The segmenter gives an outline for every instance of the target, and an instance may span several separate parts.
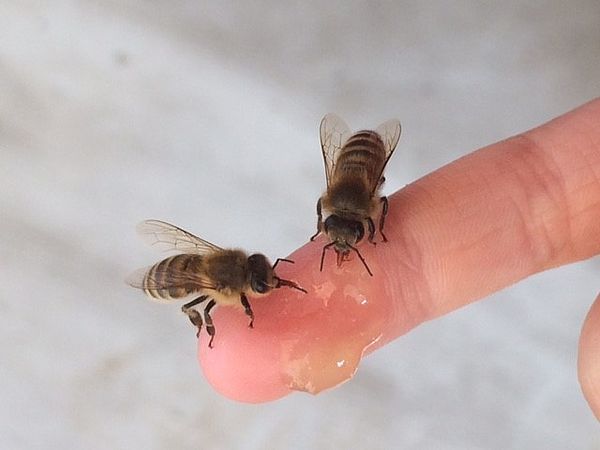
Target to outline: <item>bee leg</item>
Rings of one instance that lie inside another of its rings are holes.
[[[335,240],[334,242],[331,242],[323,247],[322,252],[320,264],[320,269],[321,273],[323,271],[323,267],[325,255],[327,249],[336,244]]]
[[[316,208],[318,218],[317,223],[317,231],[312,237],[311,235],[310,241],[312,241],[321,233],[323,225],[322,220],[322,215],[321,200],[320,197],[317,203]]]
[[[383,232],[384,225],[386,216],[388,211],[388,200],[386,196],[381,196],[380,200],[382,204],[382,210],[379,223],[379,231],[382,237],[383,242],[388,242],[387,238]]]
[[[250,319],[249,328],[253,328],[254,315],[249,302],[245,294],[243,292],[240,296],[241,303],[244,307],[245,311],[245,314],[250,317]]]
[[[200,313],[197,311],[193,309],[186,313],[192,324],[197,327],[196,337],[199,338],[203,324],[202,318]]]
[[[307,292],[306,290],[298,285],[292,281],[283,279],[276,276],[273,278],[277,281],[276,282],[275,288],[279,288],[283,286],[289,287],[297,290],[301,291],[306,294]]]
[[[191,308],[194,306],[204,301],[209,297],[206,296],[201,296],[183,305],[181,309],[183,313],[187,315],[193,325],[197,327],[198,330],[196,336],[199,337],[202,327],[203,323],[201,314],[196,310]]]
[[[213,349],[212,343],[214,339],[215,333],[215,328],[213,324],[212,318],[210,315],[210,311],[216,304],[215,300],[211,299],[209,303],[206,306],[204,310],[204,320],[206,324],[206,328],[207,332],[210,336],[210,340],[208,346]]]
[[[373,221],[371,217],[367,217],[367,223],[369,231],[368,240],[371,244],[376,245],[374,241],[375,231],[375,226]]]

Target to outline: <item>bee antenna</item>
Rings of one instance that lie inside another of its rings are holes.
[[[358,249],[352,246],[348,245],[350,248],[356,252],[362,262],[370,276],[374,276],[373,275],[365,260],[358,250]]]
[[[325,254],[326,250],[335,244],[335,241],[328,244],[323,247],[322,252],[320,264],[320,270],[322,273],[323,267]]]
[[[293,264],[295,263],[294,261],[289,259],[283,258],[277,258],[277,259],[273,265],[272,268],[274,271],[276,267],[280,262],[285,262]]]

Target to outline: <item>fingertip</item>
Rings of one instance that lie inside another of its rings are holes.
[[[198,356],[203,373],[207,380],[217,392],[231,399],[247,403],[257,403],[275,400],[287,395],[290,391],[283,381],[279,368],[277,346],[277,342],[273,342],[274,336],[261,333],[255,333],[253,329],[249,328],[247,319],[242,310],[229,312],[221,310],[216,311],[214,315],[214,322],[219,325],[212,349],[208,345],[209,337],[203,332],[198,341]]]
[[[296,264],[277,267],[278,276],[294,281],[307,290],[307,294],[287,288],[280,288],[265,297],[250,300],[255,314],[254,328],[249,330],[247,319],[243,312],[234,308],[219,308],[213,316],[217,331],[213,349],[208,349],[206,335],[200,339],[198,356],[206,378],[217,391],[234,400],[253,403],[271,401],[297,390],[315,394],[343,383],[354,375],[364,353],[396,336],[395,307],[387,290],[383,268],[371,253],[376,250],[364,249],[374,276],[370,277],[357,257],[345,263],[340,269],[336,267],[334,255],[326,259],[324,271],[319,271],[320,254],[323,244],[321,239],[300,248],[292,257]]]

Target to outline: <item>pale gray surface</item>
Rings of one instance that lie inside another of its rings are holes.
[[[275,403],[255,406],[235,404],[215,394],[199,374],[191,331],[177,309],[149,303],[121,282],[127,272],[156,258],[133,234],[135,222],[151,217],[173,221],[218,243],[258,248],[271,256],[283,255],[307,239],[314,227],[314,204],[324,183],[317,139],[317,122],[325,112],[336,111],[358,129],[398,116],[405,132],[388,174],[388,193],[468,151],[536,125],[592,98],[600,92],[600,4],[597,0],[506,2],[391,2],[379,3],[305,1],[292,8],[278,2],[228,2],[108,1],[0,2],[0,345],[1,349],[0,448],[147,449],[217,448],[600,449],[600,431],[582,396],[576,377],[576,350],[580,326],[597,289],[598,260],[541,274],[482,302],[425,325],[364,361],[354,381],[317,397],[297,394]]]

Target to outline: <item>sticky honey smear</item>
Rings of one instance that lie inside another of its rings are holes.
[[[295,358],[291,352],[287,365],[287,375],[289,389],[317,394],[324,390],[335,387],[351,379],[356,372],[365,350],[378,340],[370,340],[367,344],[358,339],[351,345],[346,342],[327,347],[327,349],[316,349],[305,353],[303,357]]]
[[[284,379],[290,389],[315,394],[338,385],[352,378],[356,372],[362,357],[367,349],[381,338],[386,321],[385,300],[371,297],[367,292],[350,283],[341,288],[335,288],[335,284],[326,282],[320,286],[315,286],[314,292],[321,293],[319,307],[315,308],[304,316],[299,331],[288,333],[281,343],[281,353]]]

